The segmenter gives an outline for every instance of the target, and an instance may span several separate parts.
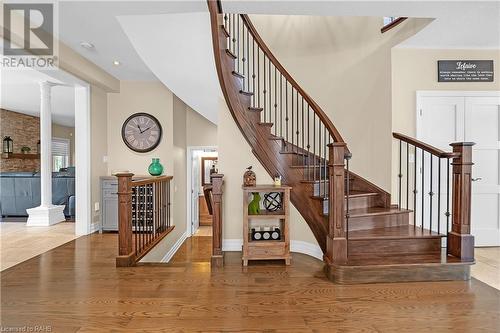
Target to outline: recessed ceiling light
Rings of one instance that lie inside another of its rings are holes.
[[[94,47],[94,45],[92,43],[83,41],[83,42],[80,43],[80,46],[86,49],[93,49]]]
[[[113,63],[115,66],[119,66],[121,64],[118,60],[114,60]]]

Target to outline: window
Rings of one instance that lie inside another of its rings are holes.
[[[62,138],[52,138],[52,153],[53,167],[53,171],[57,172],[62,168],[66,168],[69,166],[70,152],[70,140]]]

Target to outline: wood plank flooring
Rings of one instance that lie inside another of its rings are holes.
[[[159,266],[143,266],[128,268],[116,268],[117,234],[93,234],[70,242],[0,273],[1,283],[1,328],[48,325],[55,332],[274,332],[498,332],[500,327],[500,292],[475,279],[467,282],[404,283],[343,286],[333,284],[325,278],[322,261],[303,255],[294,254],[293,264],[287,267],[280,262],[256,262],[245,268],[241,266],[241,252],[226,253],[226,266],[221,270],[212,271],[203,251],[199,251],[200,255],[187,254],[188,245],[201,250],[209,238],[201,237],[192,238],[196,244],[185,244],[171,264]]]

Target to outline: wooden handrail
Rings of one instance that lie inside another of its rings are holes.
[[[409,18],[407,17],[400,17],[390,23],[386,25],[381,28],[381,33],[384,33],[390,30],[398,25],[407,19]]]
[[[428,144],[423,142],[416,139],[400,133],[393,133],[393,137],[407,143],[424,150],[440,158],[452,158],[459,157],[461,153],[455,152],[447,152]]]
[[[207,205],[207,208],[210,215],[213,215],[212,195],[213,186],[212,184],[206,184],[208,185],[203,185],[204,198]]]
[[[335,127],[330,119],[321,108],[305,91],[294,79],[274,55],[265,43],[257,31],[247,14],[241,14],[241,18],[259,47],[263,50],[264,54],[268,57],[273,64],[285,78],[297,91],[312,108],[315,113],[327,129],[331,137],[337,142],[344,142],[343,138]],[[349,152],[349,151],[346,146],[346,151]]]
[[[133,180],[131,182],[132,185],[135,186],[139,186],[146,185],[163,182],[172,180],[173,178],[173,176],[158,176],[154,177],[148,177],[143,179]]]

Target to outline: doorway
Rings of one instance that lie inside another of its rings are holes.
[[[188,147],[187,162],[187,186],[188,190],[187,207],[187,236],[202,237],[212,237],[212,218],[209,207],[210,203],[206,195],[207,185],[210,186],[210,174],[217,171],[217,167],[218,155],[216,147]]]
[[[476,246],[500,246],[500,104],[500,91],[483,92],[447,91],[422,91],[417,93],[417,139],[421,140],[444,150],[450,150],[449,143],[459,141],[474,142],[473,151],[473,162],[471,232],[475,237]]]

